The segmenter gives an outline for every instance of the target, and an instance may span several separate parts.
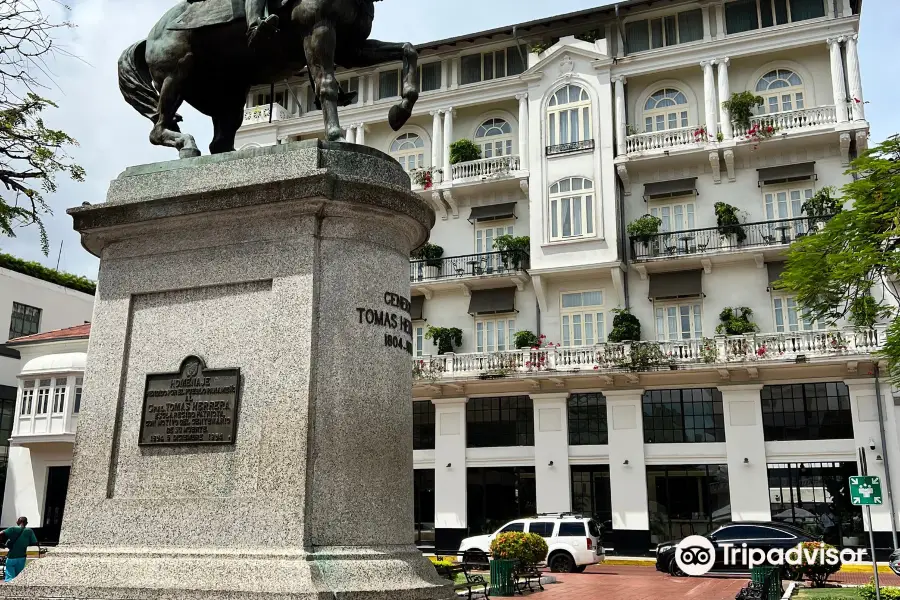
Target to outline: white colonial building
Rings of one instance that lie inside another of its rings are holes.
[[[866,469],[881,476],[889,459],[895,492],[900,492],[900,440],[890,386],[876,384],[871,353],[881,347],[884,328],[807,322],[793,297],[775,289],[789,243],[818,226],[802,205],[825,187],[845,185],[847,163],[868,146],[857,50],[860,0],[637,0],[421,45],[419,75],[422,92],[410,123],[395,133],[385,122],[399,91],[400,64],[338,74],[342,87],[359,95],[340,115],[349,141],[384,150],[412,172],[413,187],[439,214],[431,241],[443,250],[410,264],[416,324],[414,418],[416,527],[421,545],[452,551],[463,536],[489,531],[514,516],[577,509],[606,524],[605,543],[620,553],[647,552],[657,541],[703,532],[727,520],[786,520],[818,531],[837,543],[856,545],[865,530],[859,511],[849,506],[846,477]],[[322,137],[323,124],[304,73],[301,77],[251,92],[237,147],[252,147]],[[607,343],[616,309],[628,309],[640,321],[642,343]],[[756,333],[718,335],[722,309],[750,308]],[[442,356],[425,335],[429,327],[459,328],[463,342]],[[743,91],[762,98],[749,120],[734,119],[722,103]],[[530,236],[528,256],[497,252],[493,242],[502,235]],[[872,512],[880,547],[889,548],[892,521],[888,504]],[[482,158],[452,164],[451,145],[460,140],[474,141]],[[630,239],[625,228],[645,214],[659,218],[655,230]],[[515,350],[517,331],[543,336],[540,349]],[[719,227],[715,205],[738,216],[736,228]]]

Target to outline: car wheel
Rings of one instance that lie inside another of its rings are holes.
[[[673,556],[669,564],[669,574],[676,577],[685,577],[687,576],[678,565],[676,560]]]
[[[582,573],[586,570],[587,566],[588,565],[579,565],[581,566],[576,566],[573,571],[573,572],[578,573]]]
[[[473,550],[471,551],[466,551],[463,555],[463,562],[468,565],[487,565],[489,562],[486,554],[479,550]]]
[[[571,573],[577,568],[574,559],[566,552],[559,552],[552,555],[549,559],[550,571],[557,573]]]

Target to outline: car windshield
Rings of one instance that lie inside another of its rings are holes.
[[[601,534],[596,522],[593,520],[588,520],[588,529],[591,536],[599,538]]]

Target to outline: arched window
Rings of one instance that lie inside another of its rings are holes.
[[[490,158],[498,156],[508,156],[512,154],[513,146],[513,136],[512,129],[509,123],[503,119],[497,118],[486,120],[476,131],[475,139],[476,143],[482,148],[482,158]]]
[[[768,113],[773,113],[804,109],[804,91],[802,79],[793,71],[786,69],[777,69],[769,72],[762,77],[757,84],[756,91],[765,99],[765,106]]]
[[[590,99],[586,90],[576,85],[567,85],[556,92],[551,99],[548,108],[548,134],[549,146],[553,146],[576,143],[592,139],[591,128]]]
[[[420,136],[415,133],[406,133],[397,137],[392,144],[390,153],[400,164],[404,170],[409,171],[419,168],[424,168],[424,149],[425,145]]]
[[[549,207],[550,219],[550,240],[558,240],[593,236],[595,230],[594,226],[595,212],[593,183],[589,178],[573,177],[558,181],[550,187],[550,202]]]
[[[677,89],[665,88],[656,92],[648,98],[643,108],[643,113],[645,121],[645,132],[661,131],[689,127],[688,102],[686,96]]]

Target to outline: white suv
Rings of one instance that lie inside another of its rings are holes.
[[[580,515],[555,513],[511,521],[492,534],[467,538],[462,541],[459,551],[466,563],[487,563],[490,555],[490,545],[495,536],[501,533],[512,531],[536,533],[545,538],[548,546],[547,566],[554,572],[583,572],[587,566],[600,562],[604,558],[600,532],[596,522]]]

